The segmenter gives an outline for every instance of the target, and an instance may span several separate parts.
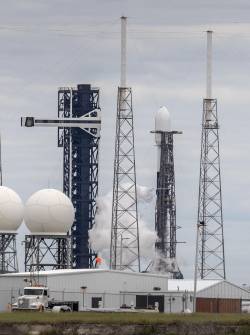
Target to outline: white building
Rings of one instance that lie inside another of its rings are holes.
[[[193,280],[174,280],[160,274],[138,273],[100,269],[82,269],[78,270],[64,270],[42,271],[39,274],[39,284],[48,286],[51,299],[73,301],[77,301],[80,311],[83,307],[87,308],[98,307],[99,301],[104,308],[118,308],[122,306],[129,306],[132,304],[138,308],[154,307],[156,301],[158,302],[160,311],[169,312],[182,312],[188,309],[192,310],[193,306]],[[250,300],[250,293],[242,288],[223,280],[200,280],[197,284],[197,303],[198,311],[211,312],[230,312],[240,311],[242,300]],[[6,274],[0,275],[0,310],[5,310],[7,305],[15,300],[19,294],[20,295],[30,279],[30,273],[17,273],[13,274]]]

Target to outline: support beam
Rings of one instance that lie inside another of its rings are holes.
[[[59,235],[60,236],[48,235],[25,235],[25,272],[37,272],[47,270],[66,269],[71,268],[70,251],[70,237],[66,235],[65,236]]]
[[[0,235],[0,274],[18,272],[17,254],[16,245],[16,233],[7,233],[1,232]]]
[[[66,119],[43,119],[32,117],[22,117],[21,120],[21,126],[30,127],[38,126],[39,127],[51,127],[80,128],[89,133],[90,128],[91,129],[96,129],[98,130],[96,134],[93,134],[93,136],[98,137],[100,136],[100,130],[101,120],[99,116],[97,117],[92,117],[90,113],[87,114],[89,115],[85,115],[82,117],[77,119],[73,118],[69,119],[65,118]],[[93,113],[98,113],[98,111],[93,111]]]

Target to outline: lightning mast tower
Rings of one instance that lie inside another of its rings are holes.
[[[140,260],[139,237],[137,203],[136,178],[134,139],[133,111],[132,104],[132,89],[126,85],[126,32],[127,18],[123,16],[121,19],[121,82],[118,88],[117,116],[116,123],[115,155],[114,164],[113,196],[112,213],[111,239],[110,254],[110,268],[117,270],[125,270],[140,271]]]
[[[225,279],[226,275],[225,270],[224,239],[223,228],[222,197],[221,186],[220,157],[219,148],[219,129],[217,111],[217,100],[212,97],[212,31],[207,31],[207,88],[206,97],[203,101],[202,134],[201,141],[200,176],[199,189],[198,216],[197,229],[196,262],[195,279],[198,275],[202,279]]]

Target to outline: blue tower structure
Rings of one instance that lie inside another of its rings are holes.
[[[77,269],[80,268],[92,268],[96,255],[90,248],[88,240],[88,231],[93,227],[96,210],[96,198],[98,191],[98,150],[99,138],[98,129],[93,127],[88,128],[86,124],[84,128],[80,127],[58,127],[58,146],[63,148],[63,153],[64,157],[63,162],[63,192],[70,197],[75,209],[75,220],[73,224],[71,232],[72,252],[72,267]],[[78,119],[80,123],[82,118],[90,124],[95,122],[93,118],[99,116],[100,109],[99,104],[99,89],[93,88],[88,84],[81,84],[74,88],[60,88],[58,91],[58,118],[68,119]]]
[[[81,85],[76,88],[65,87],[58,89],[58,119],[50,119],[37,118],[29,116],[21,118],[21,126],[28,127],[58,127],[58,146],[63,148],[63,191],[71,199],[75,209],[75,220],[72,226],[71,233],[71,254],[58,247],[57,251],[60,259],[66,258],[70,258],[70,262],[69,266],[75,268],[92,268],[97,255],[90,248],[88,240],[88,231],[93,227],[96,210],[96,199],[98,191],[98,148],[100,136],[101,122],[99,102],[99,89],[93,88],[89,84]],[[34,252],[34,247],[31,251],[27,248],[26,258]],[[51,247],[47,244],[47,250],[43,252],[46,254],[51,251]],[[45,271],[49,267],[44,267]]]

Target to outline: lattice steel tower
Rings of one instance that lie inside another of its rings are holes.
[[[25,259],[24,263],[25,267],[25,272],[62,269],[66,269],[71,267],[70,250],[70,236],[38,235],[25,235]]]
[[[116,124],[115,154],[114,165],[113,196],[111,236],[110,257],[110,268],[118,270],[125,270],[140,271],[140,258],[138,220],[137,205],[136,176],[135,160],[134,139],[133,111],[132,104],[132,92],[131,88],[126,86],[126,17],[121,17],[121,84],[118,90],[117,115]]]
[[[16,243],[16,233],[7,233],[1,232],[0,235],[0,274],[18,272],[17,254]]]
[[[64,153],[64,162],[63,189],[64,193],[70,197],[75,209],[75,220],[71,229],[72,243],[72,267],[77,269],[82,268],[90,268],[94,267],[94,261],[96,257],[96,253],[90,248],[88,232],[93,227],[95,218],[96,208],[96,199],[98,191],[98,168],[99,164],[98,159],[100,134],[99,128],[91,126],[97,121],[95,119],[100,115],[99,96],[99,89],[87,84],[81,84],[74,88],[60,88],[58,92],[58,118],[69,118],[81,120],[84,117],[90,125],[83,128],[79,127],[60,127],[58,131],[59,146],[63,147]]]
[[[166,107],[161,107],[156,114],[155,119],[155,139],[158,153],[157,162],[158,166],[157,171],[156,208],[155,217],[155,228],[157,235],[157,241],[155,245],[156,253],[156,258],[153,265],[153,271],[171,274],[173,278],[177,278],[181,279],[184,278],[177,265],[176,252],[177,241],[176,236],[177,227],[176,222],[176,207],[175,184],[174,155],[173,134],[181,134],[181,132],[173,131],[171,129],[171,124],[170,115]]]
[[[21,120],[21,125],[27,127],[39,126],[42,127],[58,127],[58,146],[63,148],[63,190],[66,195],[70,197],[75,209],[75,219],[71,231],[71,236],[72,258],[70,263],[73,268],[93,268],[96,255],[89,245],[88,231],[93,227],[95,221],[96,205],[96,199],[98,191],[98,160],[101,120],[99,101],[99,88],[92,88],[90,84],[79,84],[76,88],[68,87],[59,88],[58,95],[58,118],[50,119],[46,119],[30,117],[23,117]],[[61,253],[60,260],[68,253],[62,245],[62,242],[58,241]],[[43,244],[43,247],[50,247],[53,252],[54,244],[49,243]],[[30,246],[37,246],[33,242]]]
[[[202,279],[212,279],[221,278],[225,279],[225,265],[224,244],[223,223],[222,200],[220,163],[219,142],[219,129],[217,111],[217,100],[212,98],[212,82],[211,78],[212,68],[212,31],[207,31],[207,97],[203,101],[202,134],[201,141],[200,175],[199,192],[198,213],[197,234],[196,267],[196,279],[198,275]]]

